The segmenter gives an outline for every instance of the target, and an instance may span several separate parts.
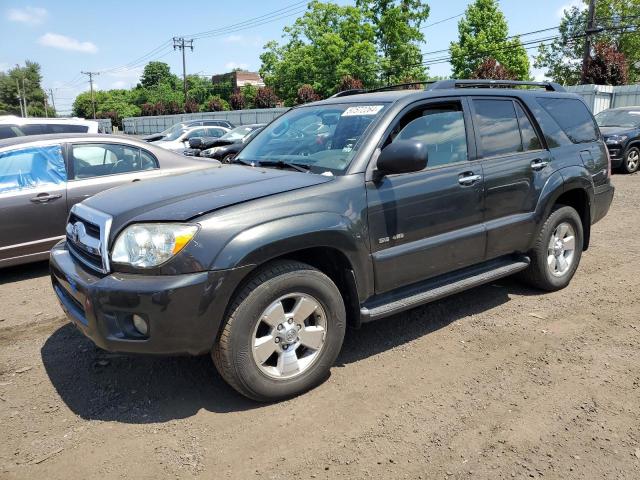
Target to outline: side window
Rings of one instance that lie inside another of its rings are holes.
[[[42,185],[52,185],[64,183],[67,178],[62,151],[60,145],[26,148],[0,153],[0,193],[33,188]]]
[[[72,147],[72,159],[74,170],[74,179],[84,179],[102,176],[120,174],[133,172],[151,168],[155,168],[155,161],[152,167],[143,167],[143,162],[139,148],[125,145],[111,144],[79,144]]]
[[[49,133],[50,132],[46,131],[45,126],[41,124],[25,124],[21,126],[21,130],[23,131],[24,135],[37,135]]]
[[[517,114],[522,140],[523,147],[525,151],[537,150],[542,149],[542,145],[538,136],[531,122],[520,105],[514,101]]]
[[[217,138],[221,137],[224,133],[222,129],[215,127],[217,128],[207,128],[206,131],[206,136]]]
[[[393,141],[404,140],[419,140],[428,145],[428,161],[427,168],[465,161],[468,159],[468,155],[464,117],[460,102],[454,102],[441,105],[433,105],[412,111],[405,115],[396,129],[400,131],[396,134],[392,132],[391,136]]]
[[[192,138],[202,137],[206,135],[205,129],[200,128],[196,129],[195,129],[186,135],[185,140],[188,140]]]
[[[583,102],[577,99],[567,98],[537,97],[538,102],[551,117],[558,123],[560,127],[573,143],[585,143],[595,141],[600,137],[593,117]]]
[[[522,143],[520,135],[516,113],[512,100],[508,99],[503,100],[487,99],[474,99],[473,102],[475,113],[475,121],[480,141],[481,152],[483,157],[489,157],[499,155],[503,155],[522,151]]]
[[[140,170],[149,170],[158,168],[157,162],[155,158],[149,153],[141,149],[140,152]]]
[[[17,126],[13,125],[0,125],[0,139],[12,138],[22,136],[24,135]]]
[[[84,125],[62,124],[51,124],[47,125],[48,129],[48,133],[87,133],[89,128],[89,127]]]

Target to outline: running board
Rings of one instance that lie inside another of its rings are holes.
[[[383,294],[368,305],[363,306],[360,311],[361,322],[364,323],[376,320],[405,311],[424,304],[432,302],[453,294],[508,276],[525,269],[529,266],[530,260],[527,256],[510,256],[494,260],[425,281],[387,294]]]

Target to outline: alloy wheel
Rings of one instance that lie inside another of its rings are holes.
[[[550,239],[548,246],[548,252],[547,263],[550,273],[555,276],[561,276],[567,273],[571,268],[575,256],[576,236],[574,228],[568,222],[561,222],[555,229]]]

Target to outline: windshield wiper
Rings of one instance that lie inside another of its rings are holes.
[[[232,158],[230,163],[235,163],[244,165],[249,166],[255,166],[256,162],[250,162],[237,158]]]
[[[266,160],[268,161],[261,161],[257,162],[259,166],[271,167],[270,166],[281,168],[288,168],[293,169],[297,171],[305,173],[310,170],[310,166],[304,164],[300,164],[291,162],[287,162],[282,160],[272,161]]]

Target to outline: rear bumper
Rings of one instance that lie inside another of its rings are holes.
[[[70,320],[99,347],[109,351],[162,354],[201,354],[210,351],[216,337],[230,297],[248,267],[232,270],[210,271],[179,275],[149,275],[114,273],[104,276],[99,276],[77,263],[66,248],[62,241],[52,249],[50,259],[52,285],[62,307]],[[133,325],[133,314],[143,317],[149,327],[147,336],[140,334]]]
[[[592,220],[592,224],[596,223],[604,217],[608,212],[613,199],[615,189],[612,184],[607,183],[606,185],[595,187],[594,196],[594,214]]]

